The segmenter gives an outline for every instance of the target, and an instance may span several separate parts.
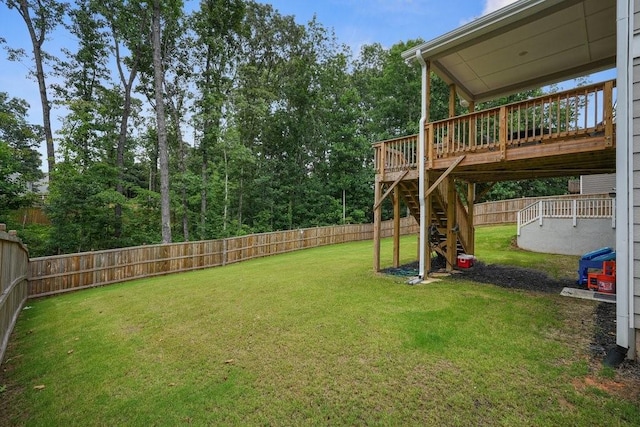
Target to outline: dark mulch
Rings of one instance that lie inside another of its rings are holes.
[[[476,282],[492,284],[506,288],[549,293],[560,293],[564,287],[575,287],[575,280],[568,279],[560,280],[555,279],[538,270],[526,268],[497,265],[486,265],[481,262],[476,262],[472,268],[459,270],[460,274],[452,275],[452,278],[468,280]]]
[[[481,262],[476,262],[472,268],[459,270],[449,277],[454,280],[466,280],[475,282],[491,284],[510,289],[520,289],[529,291],[559,294],[564,287],[576,287],[576,279],[555,279],[538,270],[511,266],[495,265],[487,265]],[[616,346],[616,305],[609,303],[599,303],[596,307],[594,315],[595,330],[589,348],[591,355],[596,359],[603,360],[606,356],[607,352]],[[387,274],[406,277],[417,276],[419,267],[417,261],[397,268],[390,268],[382,271]],[[640,379],[640,363],[626,360],[617,369],[618,373],[627,378]],[[445,267],[442,260],[437,258],[432,261],[431,271],[437,271]]]

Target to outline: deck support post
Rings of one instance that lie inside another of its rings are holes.
[[[501,106],[499,113],[499,133],[500,155],[500,160],[506,160],[507,156],[507,147],[506,143],[507,137],[507,111],[505,106]]]
[[[474,215],[475,193],[476,187],[476,183],[468,182],[467,192],[468,212],[468,226],[469,228],[468,233],[467,252],[470,254],[475,254],[475,234]]]
[[[380,237],[381,221],[382,216],[381,213],[381,204],[378,204],[378,202],[381,197],[381,190],[382,186],[380,181],[376,178],[374,188],[375,196],[374,194],[375,202],[377,207],[374,209],[374,213],[373,236],[374,246],[373,250],[374,254],[373,267],[375,272],[380,272],[380,250],[381,246],[380,243],[381,235]]]
[[[449,87],[449,118],[453,118],[456,114],[455,110],[456,102],[456,85],[454,84],[450,84]]]
[[[475,150],[479,142],[477,139],[477,127],[476,123],[477,117],[473,116],[469,123],[469,139],[468,143],[472,151]],[[468,112],[471,113],[475,112],[475,102],[470,101],[468,107]]]
[[[604,83],[603,97],[604,111],[605,137],[606,147],[611,147],[613,144],[613,100],[613,81],[608,81]]]
[[[455,180],[453,176],[448,176],[447,179],[447,228],[446,232],[447,244],[447,271],[451,271],[456,262],[457,252],[457,231],[453,228],[457,228],[456,215],[456,195]]]
[[[425,277],[431,269],[431,243],[429,234],[425,232],[425,237],[420,246],[419,245],[419,250],[425,254]],[[425,196],[425,204],[424,208],[425,214],[425,222],[424,226],[425,230],[429,229],[431,225],[433,212],[433,207],[432,198],[434,193],[432,192]],[[429,189],[432,184],[432,179],[431,181],[432,174],[427,171],[425,174],[425,189]]]
[[[400,199],[399,188],[395,187],[393,195],[393,209],[394,213],[393,226],[393,267],[397,269],[400,265],[400,256],[399,252],[400,242]]]

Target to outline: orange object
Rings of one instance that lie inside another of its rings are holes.
[[[587,288],[593,290],[605,293],[615,293],[616,271],[616,261],[604,261],[601,272],[588,273],[587,278]]]
[[[603,264],[602,274],[614,277],[615,279],[616,273],[616,262],[614,261],[604,261]]]

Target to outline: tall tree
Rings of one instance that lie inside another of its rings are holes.
[[[120,126],[116,149],[116,167],[119,172],[116,188],[118,193],[124,194],[125,150],[128,134],[129,121],[132,110],[132,99],[134,86],[141,68],[148,66],[149,58],[149,41],[151,14],[146,4],[137,0],[108,0],[96,2],[97,9],[103,16],[109,29],[115,63],[124,99],[121,111]],[[114,230],[116,238],[122,234],[122,205],[118,203],[115,207],[116,226]]]
[[[202,180],[201,201],[199,233],[201,238],[205,238],[206,226],[208,211],[208,192],[209,170],[213,145],[218,143],[221,133],[223,114],[223,106],[231,87],[230,82],[230,69],[233,59],[238,55],[237,42],[237,35],[241,28],[242,19],[245,12],[245,4],[243,0],[203,0],[200,4],[200,10],[194,14],[194,28],[197,38],[197,43],[204,47],[204,54],[200,66],[202,77],[198,84],[201,93],[198,105],[201,129],[200,151],[201,159],[201,176]]]
[[[82,167],[87,167],[93,162],[104,160],[103,156],[109,141],[115,134],[117,119],[111,107],[112,102],[108,100],[109,92],[106,86],[110,80],[110,74],[107,62],[109,58],[108,41],[103,31],[103,24],[92,8],[91,0],[80,0],[70,12],[71,22],[68,28],[79,44],[76,51],[65,49],[66,59],[58,62],[55,73],[62,78],[62,84],[52,85],[58,103],[63,105],[69,112],[63,119],[61,146],[64,159],[77,162]]]
[[[43,115],[43,126],[47,151],[47,160],[49,171],[53,171],[55,164],[55,151],[51,121],[51,108],[48,96],[44,63],[47,56],[43,49],[44,42],[54,29],[62,23],[68,6],[67,4],[56,0],[38,0],[34,1],[24,0],[3,0],[10,9],[16,9],[26,25],[31,40],[35,70],[34,74],[38,83]],[[10,59],[17,59],[24,53],[19,50],[10,49]]]
[[[169,186],[169,158],[166,125],[164,103],[164,70],[162,58],[161,33],[161,19],[162,15],[160,0],[153,0],[152,30],[153,61],[155,102],[158,142],[158,152],[160,172],[161,216],[161,223],[162,239],[163,243],[171,243],[170,205]]]
[[[7,210],[17,208],[28,202],[27,191],[27,184],[42,177],[40,155],[37,148],[42,139],[43,134],[42,127],[28,124],[26,117],[29,106],[24,100],[9,97],[8,93],[0,92],[0,214],[6,213]]]

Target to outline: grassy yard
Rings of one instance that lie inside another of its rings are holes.
[[[637,396],[619,397],[627,392],[612,371],[603,370],[589,360],[588,351],[594,303],[446,279],[430,285],[407,286],[398,278],[373,275],[371,242],[362,242],[302,251],[213,269],[138,281],[28,302],[28,309],[22,312],[0,375],[0,417],[4,425],[285,425],[577,425],[639,425],[640,403]],[[511,250],[510,241],[516,227],[479,228],[477,256],[485,261],[544,267],[554,274],[576,270],[574,261],[567,267],[558,257]],[[403,239],[403,259],[408,262],[416,256],[415,238]],[[390,259],[390,241],[383,242],[383,259]]]

